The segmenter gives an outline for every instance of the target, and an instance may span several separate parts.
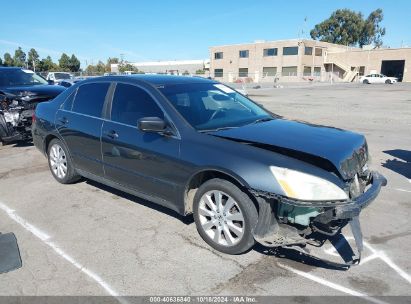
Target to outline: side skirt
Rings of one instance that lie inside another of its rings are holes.
[[[155,196],[150,195],[134,190],[112,181],[106,178],[95,175],[87,172],[83,170],[76,169],[76,172],[82,176],[88,179],[93,180],[97,182],[116,189],[124,192],[129,194],[143,199],[154,203],[170,209],[176,212],[181,215],[184,215],[184,212],[177,207],[174,203],[170,202]]]

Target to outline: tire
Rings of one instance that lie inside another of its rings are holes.
[[[365,80],[363,80],[364,85],[365,84],[369,84],[369,82],[366,78]]]
[[[384,82],[387,84],[392,84],[391,80],[388,79]]]
[[[242,191],[235,185],[225,180],[216,178],[208,181],[201,185],[197,191],[194,198],[193,208],[194,218],[198,232],[205,242],[213,248],[221,252],[234,255],[243,253],[252,248],[255,242],[252,232],[257,223],[258,215],[256,207],[247,194]],[[218,208],[218,199],[220,193],[221,209]]]
[[[47,153],[48,157],[48,162],[50,170],[53,176],[59,183],[66,184],[70,184],[75,182],[81,179],[81,176],[76,173],[71,157],[67,148],[65,144],[61,140],[57,139],[53,139],[49,144]]]

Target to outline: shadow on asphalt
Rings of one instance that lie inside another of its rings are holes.
[[[383,167],[391,170],[403,176],[408,179],[411,179],[411,151],[404,150],[400,149],[396,149],[394,150],[390,150],[382,151],[385,153],[396,158],[397,159],[392,159],[386,160],[386,162],[381,164]]]
[[[192,224],[194,220],[192,215],[188,216],[183,216],[172,210],[168,208],[149,201],[143,199],[108,186],[99,183],[95,181],[86,179],[86,183],[100,189],[111,193],[115,195],[144,206],[163,213],[170,216],[174,217],[182,222],[187,225]]]
[[[258,252],[262,254],[276,257],[289,260],[306,265],[318,268],[322,268],[332,270],[346,271],[350,268],[349,266],[328,261],[319,258],[314,256],[297,250],[292,248],[281,247],[271,248],[263,246],[264,245],[256,244],[253,249]]]

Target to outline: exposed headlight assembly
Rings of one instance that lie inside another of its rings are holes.
[[[270,166],[270,169],[276,179],[287,197],[307,201],[336,201],[347,200],[348,198],[347,194],[339,187],[333,183],[318,177],[312,175],[289,169],[275,166]]]

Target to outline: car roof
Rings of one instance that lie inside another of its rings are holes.
[[[0,67],[0,70],[21,70],[25,68],[19,67]]]
[[[133,74],[135,75],[115,76],[106,76],[96,77],[82,81],[82,85],[88,82],[103,81],[120,81],[135,82],[142,81],[156,86],[161,85],[179,84],[208,83],[217,83],[216,81],[205,78],[200,77],[184,76],[162,75],[155,75],[149,74],[151,75],[141,74]]]

